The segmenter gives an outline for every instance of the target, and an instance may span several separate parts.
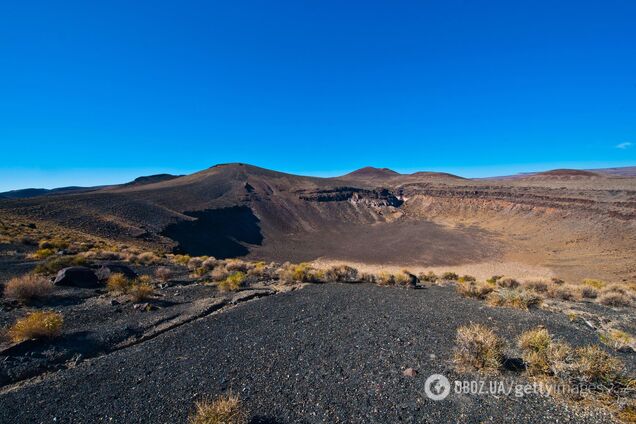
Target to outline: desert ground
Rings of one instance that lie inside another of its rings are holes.
[[[336,178],[319,178],[290,175],[243,164],[226,164],[184,176],[157,175],[114,186],[0,193],[0,423],[64,422],[214,422],[211,417],[226,413],[225,422],[293,423],[298,422],[636,422],[636,173],[633,168],[589,171],[561,170],[510,177],[467,179],[447,174],[423,172],[405,175],[387,169],[365,168]],[[557,385],[571,390],[566,394],[475,394],[454,391],[438,402],[426,395],[427,376],[443,374],[451,381]]]

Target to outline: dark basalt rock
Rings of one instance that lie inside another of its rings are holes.
[[[101,286],[95,273],[92,269],[85,267],[77,266],[75,267],[71,267],[65,268],[59,271],[54,281],[54,285],[63,286],[67,286],[83,288],[95,288]]]

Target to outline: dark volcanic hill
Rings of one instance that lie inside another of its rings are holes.
[[[494,263],[536,267],[576,276],[616,278],[636,276],[632,258],[636,248],[636,179],[556,171],[538,177],[509,180],[470,180],[439,173],[419,173],[403,175],[387,169],[366,168],[338,178],[321,178],[292,175],[243,164],[217,165],[192,175],[147,178],[132,184],[106,187],[88,192],[73,192],[34,198],[0,200],[0,218],[21,217],[37,222],[50,222],[90,234],[130,243],[138,243],[180,252],[221,257],[248,255],[255,258],[299,261],[319,258],[369,263],[428,267]]]

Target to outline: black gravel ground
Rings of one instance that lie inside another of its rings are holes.
[[[191,322],[147,341],[13,387],[5,387],[0,394],[0,423],[184,423],[196,399],[232,390],[244,399],[255,422],[281,423],[314,422],[394,423],[399,422],[437,423],[465,422],[564,423],[611,422],[605,413],[585,413],[549,398],[532,395],[522,397],[454,394],[441,401],[430,401],[424,394],[424,381],[432,373],[443,373],[451,380],[476,378],[454,374],[451,362],[456,327],[472,321],[486,324],[508,340],[513,355],[514,338],[523,331],[540,324],[546,325],[554,334],[576,345],[598,342],[596,336],[589,328],[570,323],[565,315],[541,311],[527,312],[485,306],[482,302],[463,299],[447,287],[407,290],[366,285],[327,284],[310,286],[294,292],[276,295],[242,304],[232,309]],[[525,381],[517,373],[509,372],[500,377],[521,383]],[[409,366],[419,371],[415,377],[405,377],[402,372]]]

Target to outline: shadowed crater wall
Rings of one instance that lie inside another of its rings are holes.
[[[195,256],[207,255],[222,259],[231,257],[244,256],[250,252],[242,243],[260,245],[263,240],[258,219],[249,207],[241,206],[184,213],[197,219],[193,221],[182,221],[168,225],[161,234],[175,241],[179,244],[173,249],[175,253],[187,254]]]

